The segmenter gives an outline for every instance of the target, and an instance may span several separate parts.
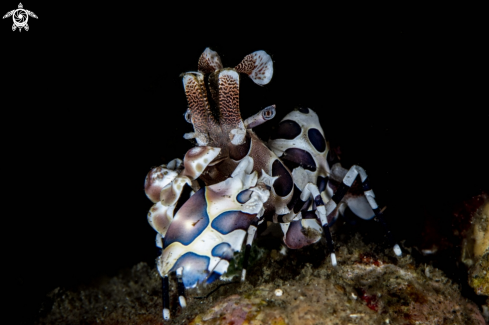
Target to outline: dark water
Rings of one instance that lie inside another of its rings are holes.
[[[41,297],[57,286],[75,286],[103,274],[113,274],[120,268],[154,260],[154,232],[146,222],[146,214],[152,203],[144,196],[143,182],[149,168],[183,156],[192,145],[181,137],[192,128],[183,118],[186,102],[179,74],[196,68],[198,56],[209,45],[218,51],[225,66],[234,66],[247,54],[260,49],[266,50],[274,59],[275,74],[270,84],[261,88],[242,76],[240,102],[244,119],[270,104],[276,104],[278,112],[274,120],[255,130],[265,140],[273,127],[289,111],[301,104],[317,111],[330,144],[341,151],[343,165],[359,164],[368,171],[380,204],[388,206],[387,216],[398,238],[418,246],[427,219],[434,215],[441,228],[450,227],[448,220],[455,204],[489,189],[489,171],[485,166],[489,114],[484,103],[480,73],[481,57],[477,44],[450,33],[434,36],[400,27],[377,33],[324,32],[318,37],[291,39],[285,44],[267,38],[248,43],[213,41],[179,32],[173,33],[168,22],[152,23],[143,30],[137,29],[137,20],[117,21],[119,27],[87,28],[85,18],[75,16],[71,32],[67,28],[55,35],[50,10],[31,8],[42,20],[32,22],[30,32],[10,34],[9,26],[2,24],[10,49],[8,75],[3,77],[2,97],[7,98],[3,103],[3,163],[7,196],[4,201],[10,212],[4,214],[3,245],[8,253],[5,262],[12,306],[27,319],[35,318]]]

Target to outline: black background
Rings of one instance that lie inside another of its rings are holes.
[[[317,111],[329,142],[341,150],[343,165],[359,164],[367,170],[380,203],[389,207],[387,217],[401,240],[420,236],[425,215],[436,213],[448,216],[454,204],[488,189],[487,144],[489,118],[487,96],[484,44],[474,36],[474,29],[440,27],[420,28],[417,21],[392,22],[377,28],[333,22],[325,18],[312,24],[307,16],[286,20],[280,25],[259,19],[244,19],[194,16],[182,9],[147,6],[59,9],[25,2],[23,7],[36,13],[40,19],[29,18],[30,31],[12,32],[10,19],[1,20],[2,58],[2,119],[3,223],[2,227],[3,267],[13,313],[23,318],[35,317],[39,302],[48,291],[60,286],[73,287],[104,274],[112,275],[118,270],[143,261],[154,263],[154,230],[147,224],[146,215],[151,203],[143,192],[144,177],[150,168],[184,155],[192,145],[181,137],[192,128],[182,117],[187,107],[179,73],[196,69],[198,56],[208,45],[219,53],[225,66],[235,66],[246,55],[262,48],[273,57],[275,73],[270,85],[261,88],[242,75],[240,103],[244,119],[270,104],[277,104],[278,117],[255,130],[264,139],[287,112],[301,104]],[[18,5],[5,3],[1,5],[2,15]]]

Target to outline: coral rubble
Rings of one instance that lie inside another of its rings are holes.
[[[339,265],[333,268],[322,245],[316,245],[300,250],[289,250],[286,255],[276,250],[263,250],[262,255],[249,270],[249,278],[243,283],[236,281],[218,281],[209,287],[196,289],[188,292],[188,308],[182,310],[177,303],[176,290],[172,290],[172,319],[168,324],[276,324],[437,324],[485,324],[483,314],[475,304],[462,296],[457,285],[453,283],[439,270],[428,265],[417,265],[407,252],[398,260],[389,249],[380,248],[374,244],[366,245],[357,234],[340,246],[337,253]],[[38,324],[66,323],[73,324],[99,323],[104,324],[153,324],[164,323],[161,317],[160,280],[156,270],[143,262],[130,269],[91,287],[84,287],[76,291],[55,290],[50,296],[51,300]],[[171,281],[174,287],[176,281]]]

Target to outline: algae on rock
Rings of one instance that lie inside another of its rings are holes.
[[[333,267],[324,247],[320,243],[298,250],[288,250],[286,255],[275,250],[264,250],[263,255],[248,270],[248,279],[244,282],[218,280],[207,287],[188,290],[188,308],[179,308],[175,279],[171,278],[171,320],[164,324],[243,324],[301,324],[474,324],[481,325],[486,324],[477,306],[462,296],[457,285],[453,284],[440,270],[426,265],[417,265],[406,250],[402,258],[397,258],[391,251],[375,244],[366,245],[358,234],[340,244],[337,251],[338,267]],[[64,323],[75,324],[99,323],[104,324],[163,324],[160,280],[156,270],[143,262],[112,278],[108,278],[93,286],[73,291],[56,290],[51,295],[52,302],[38,324]],[[276,294],[277,289],[281,290],[281,295]]]

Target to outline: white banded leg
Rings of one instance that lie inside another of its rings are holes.
[[[165,320],[169,320],[170,318],[169,301],[169,281],[168,274],[167,274],[163,276],[162,277],[162,291],[163,313],[163,317]],[[155,241],[159,256],[162,254],[164,238],[161,234],[157,233]]]
[[[170,319],[169,300],[170,300],[169,295],[169,280],[168,275],[166,275],[162,277],[162,291],[163,311],[163,317],[166,321]]]
[[[183,267],[181,267],[176,270],[177,280],[178,278],[177,288],[179,296],[179,302],[181,307],[184,308],[188,305],[187,304],[185,294],[185,288],[183,282],[182,275],[183,277]]]
[[[169,282],[168,275],[164,275],[163,277],[162,275],[162,291],[163,313],[163,317],[165,320],[169,320],[170,318],[169,303]],[[159,254],[156,255],[161,256],[163,249],[163,245],[164,239],[162,235],[158,233],[156,235],[155,242],[158,253]]]
[[[402,252],[399,246],[395,241],[386,223],[382,213],[375,200],[375,196],[369,182],[369,180],[365,171],[362,167],[355,165],[349,169],[342,182],[334,194],[332,198],[326,205],[326,214],[329,215],[336,207],[348,191],[355,180],[359,175],[361,180],[364,193],[369,204],[374,212],[376,218],[383,226],[387,234],[389,241],[393,247],[394,252],[397,256],[401,256]]]
[[[316,214],[318,217],[324,232],[327,242],[329,251],[331,252],[331,262],[333,266],[337,265],[336,255],[334,249],[334,242],[333,242],[328,222],[327,217],[332,210],[328,213],[320,194],[318,187],[312,183],[308,183],[304,188],[299,199],[304,202],[308,200],[310,197],[313,199],[316,206]]]
[[[249,255],[250,257],[251,246],[253,242],[257,228],[258,220],[255,220],[249,227],[247,233],[248,233],[247,238],[244,257],[241,281],[244,281],[246,277],[246,272],[248,265]]]

